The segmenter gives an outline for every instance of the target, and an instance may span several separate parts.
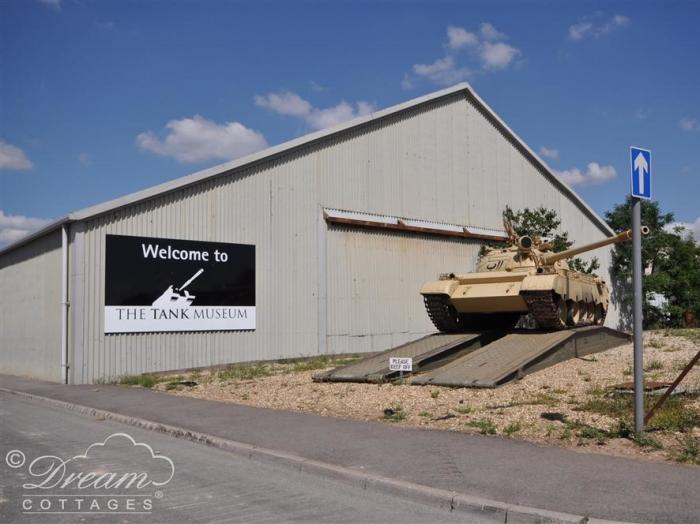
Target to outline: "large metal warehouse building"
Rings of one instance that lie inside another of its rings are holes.
[[[0,251],[0,372],[78,384],[130,374],[269,359],[381,350],[434,331],[418,291],[422,283],[445,271],[471,271],[480,246],[490,238],[503,236],[502,212],[507,204],[514,209],[542,205],[556,210],[571,238],[587,243],[613,234],[606,224],[511,130],[467,84],[461,84],[210,169],[71,214]],[[600,276],[609,281],[610,249],[595,252],[601,263]],[[164,300],[179,306],[169,318],[157,306]],[[618,314],[612,303],[606,324],[617,325]],[[194,295],[203,298],[205,305],[187,309]]]

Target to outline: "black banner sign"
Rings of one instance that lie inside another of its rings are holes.
[[[251,245],[115,235],[106,235],[105,311],[105,333],[178,331],[241,330],[255,329],[255,246]]]

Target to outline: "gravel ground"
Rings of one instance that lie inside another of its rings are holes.
[[[656,431],[649,433],[661,447],[641,446],[627,438],[617,438],[615,434],[604,432],[619,428],[619,419],[607,415],[576,409],[588,401],[609,398],[609,386],[632,380],[632,345],[628,344],[601,353],[564,362],[496,389],[454,389],[442,387],[383,384],[313,383],[312,376],[323,369],[299,371],[299,366],[275,364],[257,368],[261,375],[254,378],[221,378],[218,372],[195,374],[196,386],[174,386],[161,382],[154,387],[172,394],[274,409],[308,412],[321,415],[373,421],[382,420],[393,424],[445,430],[494,434],[573,449],[658,460],[678,459],[678,452],[688,445],[688,439],[700,446],[700,429],[696,426],[688,432]],[[645,380],[672,381],[700,348],[698,344],[685,337],[675,336],[662,331],[645,332]],[[678,389],[691,393],[700,391],[700,366],[696,365]],[[700,410],[700,399],[696,394],[687,396],[685,405],[692,410]],[[693,455],[689,460],[700,464],[700,457]],[[384,415],[387,408],[394,410],[394,414]],[[696,340],[700,339],[700,331],[695,330]]]

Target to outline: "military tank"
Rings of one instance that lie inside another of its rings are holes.
[[[609,290],[602,278],[570,269],[567,259],[584,252],[631,239],[631,229],[609,238],[559,252],[552,252],[552,245],[538,237],[518,236],[510,223],[505,223],[508,239],[506,248],[490,248],[479,260],[476,272],[464,274],[441,274],[438,280],[425,283],[421,289],[427,313],[437,329],[443,332],[455,332],[478,329],[507,329],[515,327],[522,315],[529,315],[528,319],[536,328],[556,330],[604,323],[609,303]],[[642,234],[648,234],[649,228],[643,225]]]

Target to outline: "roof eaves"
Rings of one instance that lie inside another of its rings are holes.
[[[0,256],[6,253],[29,243],[35,239],[43,236],[59,228],[64,224],[72,222],[70,215],[68,215],[51,222],[42,228],[30,234],[25,236],[14,242],[0,249]]]

